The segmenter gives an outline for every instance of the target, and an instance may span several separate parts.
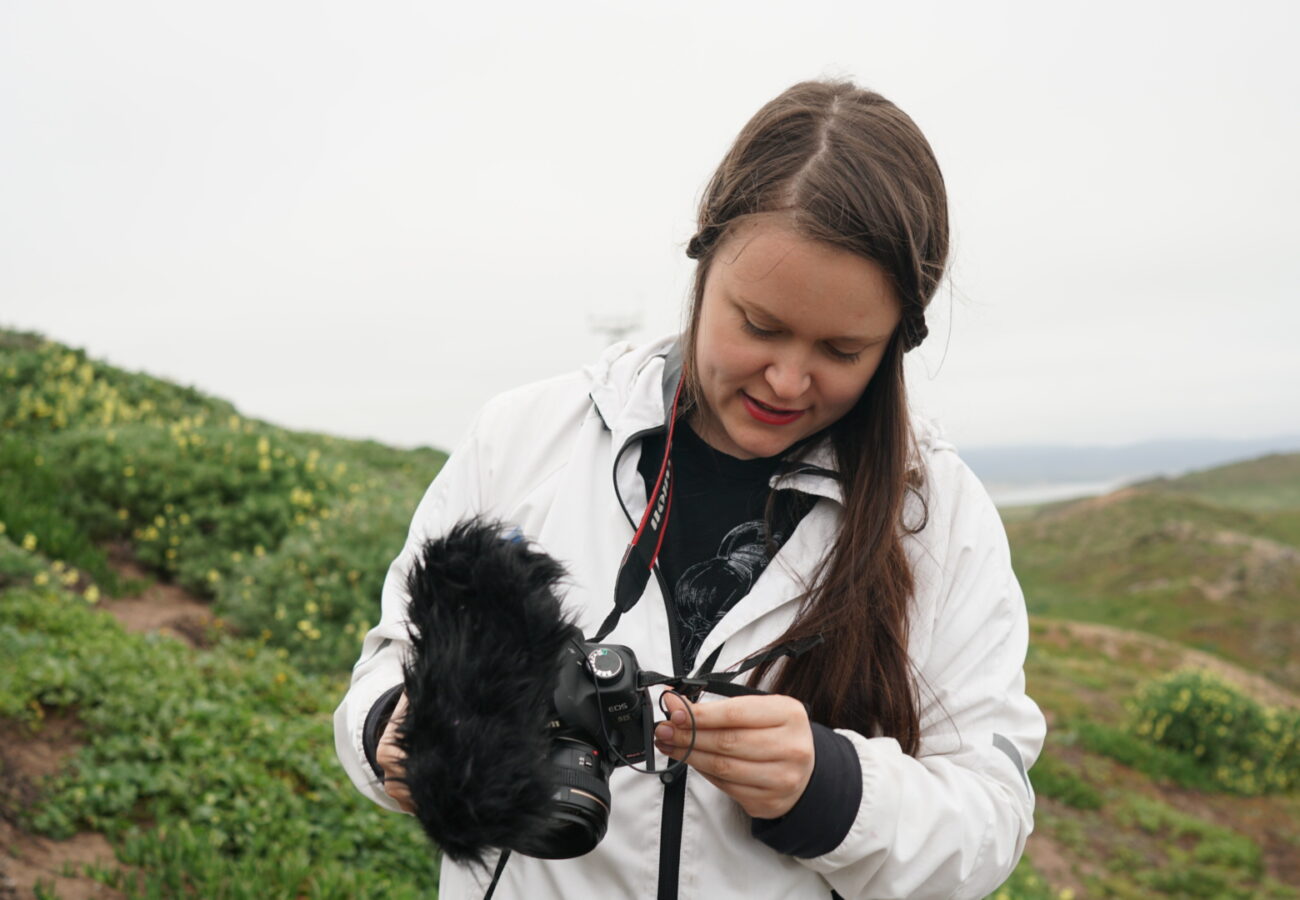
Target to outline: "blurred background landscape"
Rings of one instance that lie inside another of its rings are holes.
[[[384,571],[404,539],[408,517],[445,454],[295,431],[244,416],[230,403],[163,380],[118,369],[35,334],[0,331],[0,678],[0,897],[420,897],[436,890],[436,858],[412,818],[383,813],[357,794],[335,761],[330,719],[376,609]],[[1137,483],[1083,499],[1001,507],[1032,618],[1027,686],[1050,720],[1048,744],[1031,774],[1039,796],[1037,827],[1023,862],[996,897],[1297,897],[1300,872],[1300,454],[1290,452]]]
[[[481,405],[498,391],[585,365],[611,340],[644,341],[679,329],[692,269],[684,254],[700,189],[739,128],[761,103],[802,78],[848,76],[896,101],[925,131],[945,172],[954,235],[949,275],[929,310],[930,337],[907,361],[912,404],[951,437],[1000,507],[1032,618],[1027,688],[1049,716],[1048,746],[1032,773],[1040,810],[1024,861],[995,898],[1300,897],[1300,303],[1299,157],[1300,7],[1282,2],[975,3],[781,2],[494,4],[451,9],[409,2],[51,3],[19,0],[0,6],[0,889],[0,897],[393,898],[436,896],[437,858],[410,819],[384,814],[356,795],[335,759],[330,721],[416,502]]]

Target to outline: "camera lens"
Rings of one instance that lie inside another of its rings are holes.
[[[554,792],[546,830],[532,839],[519,842],[513,849],[525,855],[546,859],[566,859],[583,855],[594,849],[606,832],[610,807],[610,796],[604,767],[597,749],[583,741],[568,737],[553,740],[549,757],[553,770]]]

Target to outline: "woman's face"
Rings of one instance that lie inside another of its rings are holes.
[[[694,414],[690,424],[711,447],[738,458],[771,457],[838,420],[853,407],[878,367],[901,316],[901,307],[886,273],[878,264],[842,249],[798,236],[784,225],[768,220],[747,223],[734,231],[718,249],[706,277],[696,333],[695,358],[705,409]]]

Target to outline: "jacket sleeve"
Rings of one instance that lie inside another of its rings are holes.
[[[382,589],[380,622],[365,635],[359,660],[353,667],[349,689],[334,714],[335,745],[338,758],[357,789],[376,803],[393,811],[402,811],[386,791],[367,759],[363,742],[366,719],[372,708],[388,691],[403,682],[403,664],[411,647],[407,633],[409,596],[404,582],[422,543],[447,531],[454,523],[482,509],[483,462],[474,427],[469,436],[449,458],[418,505],[404,547],[390,565]]]
[[[862,797],[855,819],[841,844],[829,853],[801,862],[820,873],[841,897],[980,898],[990,893],[1010,875],[1033,828],[1034,795],[1026,773],[1041,749],[1046,723],[1036,704],[1025,695],[1023,667],[1028,637],[1026,604],[1011,567],[1005,532],[995,508],[975,476],[951,454],[955,465],[946,472],[939,492],[932,492],[931,516],[912,557],[918,599],[911,628],[930,630],[928,649],[916,664],[922,740],[916,758],[904,754],[895,739],[838,731],[853,742],[860,760]]]

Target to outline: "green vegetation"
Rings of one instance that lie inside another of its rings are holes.
[[[228,638],[198,656],[170,638],[127,634],[113,618],[98,613],[82,598],[54,586],[10,587],[0,613],[0,653],[8,663],[0,673],[0,713],[37,733],[48,716],[72,712],[86,727],[86,742],[63,772],[43,785],[44,802],[25,813],[28,827],[59,839],[85,828],[104,832],[119,843],[119,860],[140,869],[136,875],[103,875],[130,896],[249,897],[427,897],[436,884],[436,856],[408,817],[381,815],[343,779],[334,756],[330,714],[344,686],[335,680],[306,678],[267,647]],[[4,559],[15,559],[21,551],[4,539]]]
[[[1148,632],[1214,653],[1247,666],[1292,689],[1300,688],[1300,620],[1294,613],[1300,605],[1300,545],[1292,542],[1300,511],[1275,510],[1267,514],[1219,505],[1179,491],[1130,489],[1108,497],[1042,507],[1036,514],[1007,523],[1014,561],[1032,614],[1108,624]]]
[[[370,626],[386,567],[402,544],[411,511],[446,456],[434,450],[399,451],[369,442],[292,432],[242,417],[228,404],[162,381],[93,362],[82,353],[30,336],[0,332],[0,473],[0,524],[16,540],[66,567],[66,584],[94,585],[94,593],[119,594],[123,589],[103,547],[127,546],[132,557],[160,577],[215,601],[214,609],[234,631],[292,652],[297,667],[317,672],[339,671],[354,664],[361,637]]]
[[[1258,511],[1300,510],[1300,454],[1274,454],[1259,458],[1192,473],[1173,479],[1159,479],[1142,485],[1165,492],[1193,496],[1216,505]]]
[[[1145,684],[1134,704],[1133,732],[1157,745],[1190,757],[1220,788],[1244,794],[1287,792],[1300,784],[1300,715],[1264,706],[1216,678],[1200,670],[1184,670]]]
[[[433,450],[400,451],[367,442],[292,432],[242,417],[227,403],[140,374],[128,373],[38,337],[0,331],[0,656],[0,716],[35,734],[49,716],[73,715],[84,727],[85,744],[56,776],[39,785],[43,801],[22,820],[30,829],[59,838],[85,828],[106,833],[130,876],[110,867],[95,874],[133,897],[428,897],[436,890],[437,856],[411,819],[379,812],[350,785],[334,757],[331,717],[376,607],[386,567],[404,540],[410,513],[445,456]],[[124,557],[212,602],[218,618],[211,648],[196,653],[170,638],[128,634],[93,605],[142,587],[114,569],[115,557]]]

